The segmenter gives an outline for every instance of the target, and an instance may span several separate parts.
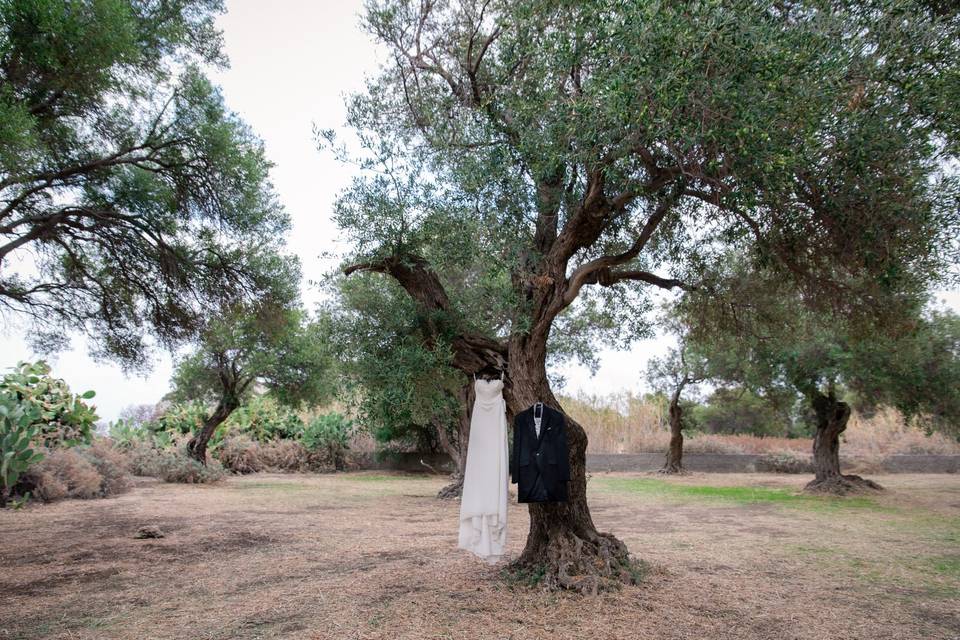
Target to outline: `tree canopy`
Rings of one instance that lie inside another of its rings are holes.
[[[367,271],[390,275],[432,321],[431,333],[449,336],[451,365],[469,374],[492,364],[508,369],[507,408],[518,412],[538,399],[558,407],[547,376],[548,344],[557,320],[590,296],[623,326],[645,324],[650,288],[703,289],[730,247],[752,247],[767,269],[798,283],[808,304],[849,314],[882,312],[879,293],[912,290],[944,275],[957,225],[955,180],[942,167],[956,153],[956,105],[937,91],[955,94],[960,44],[957,19],[908,0],[864,2],[663,2],[454,0],[379,0],[368,3],[364,24],[389,53],[389,61],[349,103],[349,121],[363,149],[362,172],[340,199],[335,219],[353,243],[345,265],[346,274]],[[595,532],[585,500],[585,433],[568,415],[571,476],[569,504],[531,506],[531,531],[519,565],[547,566],[547,584],[592,590],[630,574],[626,548],[612,536]],[[472,283],[490,287],[482,304],[506,322],[486,327],[476,309],[462,302],[447,273],[475,255],[483,258]]]
[[[252,302],[241,297],[231,300],[224,299],[218,307],[210,308],[193,342],[193,349],[176,362],[172,383],[173,389],[169,396],[173,400],[199,401],[216,406],[205,418],[203,428],[195,435],[188,448],[199,461],[204,462],[206,444],[217,428],[255,392],[268,391],[278,400],[292,406],[315,405],[326,400],[331,392],[327,343],[319,325],[311,322],[300,306],[299,287],[299,264],[293,257],[272,255],[260,262],[258,278],[271,285],[262,297]]]
[[[226,64],[214,18],[223,8],[221,0],[3,0],[0,4],[0,307],[31,321],[34,346],[46,352],[64,345],[67,330],[78,329],[90,335],[95,354],[116,359],[127,366],[143,365],[148,335],[169,346],[191,335],[206,300],[242,292],[254,298],[263,287],[245,258],[252,249],[284,234],[290,224],[271,190],[262,144],[236,115],[228,111],[218,90],[204,76],[200,67]]]

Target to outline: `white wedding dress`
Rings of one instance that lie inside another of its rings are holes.
[[[460,511],[459,548],[466,549],[493,565],[503,557],[506,541],[506,527],[508,492],[508,467],[506,409],[502,393],[503,381],[477,379],[475,383],[475,403],[472,411]]]

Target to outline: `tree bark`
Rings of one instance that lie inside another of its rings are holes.
[[[454,461],[456,468],[451,477],[451,483],[441,489],[436,497],[443,499],[450,499],[462,496],[463,483],[469,438],[471,411],[474,398],[474,388],[472,382],[467,382],[458,393],[459,406],[458,421],[458,435],[456,443],[451,443],[444,432],[440,440],[442,445]]]
[[[686,383],[686,379],[676,387],[669,404],[669,418],[671,437],[664,466],[659,473],[668,474],[680,474],[684,473],[682,462],[683,449],[682,416],[683,410],[680,404],[680,395]]]
[[[240,404],[229,395],[224,395],[220,400],[214,411],[204,422],[203,428],[189,440],[187,446],[187,451],[190,457],[205,465],[206,461],[207,446],[214,432],[231,414]]]
[[[861,492],[883,490],[879,484],[856,475],[845,475],[840,472],[839,449],[839,436],[846,428],[851,412],[850,406],[845,402],[838,400],[832,390],[826,395],[817,392],[812,398],[812,404],[817,417],[817,428],[813,445],[813,464],[816,478],[806,485],[805,490],[811,492],[844,495]]]
[[[592,520],[586,497],[585,453],[588,438],[581,425],[565,413],[571,479],[568,488],[568,501],[564,503],[529,503],[530,527],[525,547],[521,555],[513,564],[514,569],[533,570],[543,574],[544,586],[551,589],[562,588],[591,593],[637,582],[639,567],[623,543],[611,534],[598,532]],[[509,415],[515,415],[538,401],[564,412],[550,388],[545,369],[546,336],[536,339],[520,337],[512,339],[509,351],[509,387],[506,394]]]

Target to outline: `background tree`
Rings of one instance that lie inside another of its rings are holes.
[[[646,377],[655,390],[663,393],[669,398],[668,411],[671,436],[664,464],[659,473],[668,474],[679,474],[684,472],[682,463],[683,447],[683,430],[686,425],[684,418],[684,409],[681,403],[681,396],[684,391],[696,385],[707,377],[708,362],[688,348],[685,336],[679,335],[677,346],[670,349],[664,357],[651,359],[648,363]]]
[[[190,336],[198,327],[204,302],[228,290],[256,298],[261,292],[241,257],[261,239],[282,235],[290,225],[268,185],[268,164],[259,140],[224,105],[220,93],[201,73],[200,65],[226,65],[213,17],[223,9],[221,0],[97,0],[5,0],[0,3],[0,307],[29,322],[35,350],[48,351],[65,346],[68,329],[86,331],[96,355],[115,358],[127,367],[146,366],[145,346],[150,335],[169,347]]]
[[[205,464],[207,443],[218,427],[255,391],[268,391],[280,401],[293,406],[322,403],[329,396],[328,369],[329,357],[317,325],[309,322],[299,305],[299,268],[295,261],[275,255],[267,255],[260,266],[272,282],[270,295],[254,302],[227,299],[206,319],[202,330],[197,334],[195,350],[178,361],[175,366],[170,400],[194,400],[215,403],[215,408],[204,417],[202,426],[187,444],[189,455]]]
[[[804,2],[773,6],[755,2],[685,4],[584,2],[382,0],[368,4],[365,26],[390,51],[390,62],[349,105],[349,120],[364,150],[363,172],[340,199],[336,218],[354,244],[344,273],[365,271],[390,275],[415,302],[433,341],[442,337],[451,350],[449,364],[469,375],[490,365],[507,369],[507,408],[512,415],[539,400],[560,409],[545,368],[552,328],[581,296],[594,296],[626,322],[643,324],[642,310],[650,307],[644,287],[693,288],[728,245],[760,246],[770,268],[803,283],[812,304],[834,304],[849,313],[872,304],[866,293],[882,272],[886,287],[906,273],[895,268],[910,259],[912,278],[937,271],[946,188],[932,188],[947,147],[933,142],[954,124],[948,103],[914,101],[955,73],[955,51],[954,24],[916,11],[910,2],[897,3],[895,20],[883,5]],[[531,527],[518,567],[536,567],[548,586],[594,590],[635,576],[626,546],[612,535],[597,532],[587,507],[583,428],[568,416],[571,477],[568,503],[530,505]],[[826,182],[843,185],[845,176],[832,173],[830,157],[862,149],[864,163],[883,144],[900,152],[898,162],[869,168],[874,188],[892,182],[929,199],[925,206],[885,207],[855,219],[810,205]],[[446,270],[466,256],[480,256],[484,263],[474,282],[492,283],[485,305],[503,311],[506,322],[492,331],[446,282]]]
[[[709,361],[736,362],[738,366],[712,371],[715,380],[740,384],[771,397],[783,397],[786,392],[802,396],[815,419],[813,454],[815,477],[807,486],[808,490],[843,494],[864,489],[880,489],[879,485],[858,476],[841,474],[839,455],[840,436],[846,428],[852,409],[848,398],[852,393],[864,404],[888,404],[897,407],[908,419],[925,415],[929,425],[956,424],[958,371],[956,317],[951,314],[923,313],[918,291],[887,300],[894,309],[880,318],[828,315],[809,309],[795,286],[740,261],[730,271],[723,300],[744,302],[717,304],[717,298],[691,296],[679,306],[690,328],[689,341]]]

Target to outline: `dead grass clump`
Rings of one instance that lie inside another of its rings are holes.
[[[261,454],[264,465],[271,470],[285,472],[297,472],[310,470],[310,454],[303,445],[297,441],[286,439],[281,439],[264,444],[261,448]]]
[[[791,451],[784,451],[779,453],[767,454],[761,457],[755,464],[757,472],[780,473],[809,474],[814,473],[811,456],[804,456],[798,455]]]
[[[95,466],[75,449],[56,449],[45,451],[45,458],[29,469],[25,483],[33,486],[33,495],[47,501],[66,497],[88,499],[102,496],[102,484],[103,478]]]
[[[205,465],[181,452],[182,451],[168,453],[163,457],[160,467],[160,476],[165,482],[194,484],[218,482],[226,475],[223,467],[217,460],[208,460]]]
[[[261,445],[247,436],[239,434],[235,434],[227,437],[220,446],[218,452],[218,459],[225,469],[234,473],[242,474],[255,473],[261,471],[265,468]]]
[[[96,468],[101,477],[100,484],[100,496],[116,495],[125,492],[130,489],[130,479],[128,471],[128,461],[124,453],[115,447],[112,441],[106,438],[96,438],[89,447],[84,447],[78,451]]]

